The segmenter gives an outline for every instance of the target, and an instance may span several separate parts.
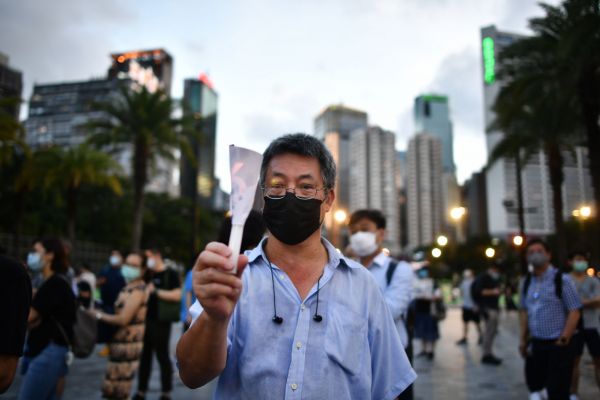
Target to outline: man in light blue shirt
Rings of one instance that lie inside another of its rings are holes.
[[[361,264],[369,270],[382,291],[393,318],[402,343],[411,362],[412,362],[412,350],[411,339],[405,322],[412,296],[412,287],[414,275],[411,265],[404,261],[395,261],[383,251],[383,242],[385,237],[386,219],[381,211],[374,209],[361,209],[352,213],[349,224],[351,234],[350,241],[350,247],[352,251],[358,258]],[[400,396],[399,400],[413,400],[412,385]]]
[[[191,309],[196,321],[180,340],[177,350],[180,376],[188,387],[198,387],[219,376],[216,399],[394,399],[417,378],[410,366],[383,295],[372,276],[360,265],[344,258],[320,235],[320,226],[334,199],[335,165],[331,155],[320,141],[308,135],[294,134],[276,139],[264,153],[261,171],[261,184],[265,199],[263,217],[270,234],[255,250],[239,258],[237,275],[233,275],[229,248],[220,243],[210,243],[199,257],[194,270],[193,286],[198,300]]]

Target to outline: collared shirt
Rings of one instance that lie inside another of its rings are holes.
[[[527,292],[523,298],[521,304],[522,308],[527,311],[528,317],[528,325],[530,334],[533,338],[547,340],[558,339],[561,335],[566,323],[568,312],[581,308],[581,303],[572,280],[567,274],[562,274],[562,294],[561,298],[557,297],[554,280],[558,270],[551,265],[540,277],[536,276],[532,274],[530,283]]]
[[[474,278],[465,278],[460,285],[460,289],[463,300],[463,308],[470,309],[474,309],[476,306],[472,297],[471,292],[471,287],[474,281]]]
[[[368,269],[372,274],[383,293],[387,304],[390,310],[403,345],[406,349],[408,345],[408,336],[404,321],[409,306],[412,298],[413,271],[411,266],[407,263],[403,261],[399,261],[388,286],[387,277],[387,271],[393,258],[386,256],[383,252],[375,257]]]
[[[600,296],[600,282],[597,278],[588,276],[586,275],[584,279],[581,281],[574,279],[574,283],[581,300],[590,300]],[[583,325],[584,329],[595,329],[600,330],[600,308],[595,307],[593,308],[584,308],[582,317],[583,319]]]
[[[328,253],[328,260],[319,284],[318,313],[323,317],[321,322],[313,321],[317,305],[317,283],[303,301],[289,277],[278,266],[271,264],[275,278],[275,298],[278,316],[283,317],[283,324],[273,323],[273,294],[271,272],[262,244],[248,253],[249,263],[242,276],[244,288],[233,313],[228,330],[227,363],[220,376],[215,395],[215,399],[393,399],[417,378],[409,363],[383,295],[369,272],[359,264],[340,256],[330,243],[323,240]],[[195,321],[202,311],[200,304],[196,301],[189,311]]]

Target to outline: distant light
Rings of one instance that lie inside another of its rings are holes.
[[[441,257],[442,253],[441,249],[437,248],[433,248],[431,251],[431,255],[435,258],[437,258]]]
[[[439,235],[437,239],[437,244],[442,247],[446,246],[448,243],[448,239],[446,236],[442,235]]]
[[[587,275],[591,277],[593,277],[595,273],[594,268],[588,268],[586,271]]]
[[[579,211],[582,218],[587,218],[591,216],[591,207],[587,206],[582,206]]]
[[[578,209],[574,210],[573,209],[572,215],[575,217],[579,217],[580,215],[580,210]]]
[[[386,256],[389,256],[391,252],[390,251],[388,248],[383,248],[382,251]]]
[[[466,208],[464,207],[455,207],[450,210],[450,216],[453,220],[458,221],[466,214]]]
[[[230,218],[232,217],[232,212],[233,211],[229,210],[225,213],[225,217]]]
[[[334,214],[334,218],[336,222],[340,223],[344,223],[345,222],[347,217],[347,213],[343,210],[337,210]]]
[[[486,257],[491,258],[493,258],[494,257],[496,252],[495,252],[494,248],[490,247],[488,247],[487,249],[486,247],[485,253]]]
[[[521,246],[523,244],[524,240],[522,236],[518,235],[517,235],[513,237],[513,244],[516,246]]]

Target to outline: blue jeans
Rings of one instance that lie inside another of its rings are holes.
[[[33,358],[22,360],[26,365],[24,373],[25,375],[20,388],[19,400],[56,400],[56,386],[59,378],[66,375],[68,370],[65,360],[66,355],[68,351],[67,347],[50,343],[42,352]]]

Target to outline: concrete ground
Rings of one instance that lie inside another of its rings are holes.
[[[502,313],[499,333],[494,347],[496,355],[504,359],[503,365],[497,367],[480,365],[481,353],[476,334],[471,328],[468,346],[458,346],[454,343],[462,336],[462,323],[460,319],[460,309],[449,309],[447,318],[441,324],[441,337],[437,345],[435,358],[431,361],[421,358],[415,358],[415,368],[419,376],[415,389],[415,400],[470,400],[527,399],[528,395],[523,376],[523,362],[517,352],[518,338],[517,317],[515,313],[510,314]],[[107,360],[95,354],[88,358],[75,360],[68,376],[63,400],[99,399],[101,383]],[[208,400],[212,398],[214,383],[193,391],[185,387],[175,372],[172,399]],[[589,357],[586,353],[582,362],[582,377],[580,385],[580,400],[600,399],[600,394],[593,380],[593,372]],[[160,395],[160,383],[158,363],[154,361],[149,392],[146,399],[157,399]],[[21,378],[17,376],[9,391],[0,398],[5,399],[17,399]],[[172,355],[181,330],[179,325],[174,325],[172,333]],[[415,353],[419,352],[419,343],[415,343]]]

